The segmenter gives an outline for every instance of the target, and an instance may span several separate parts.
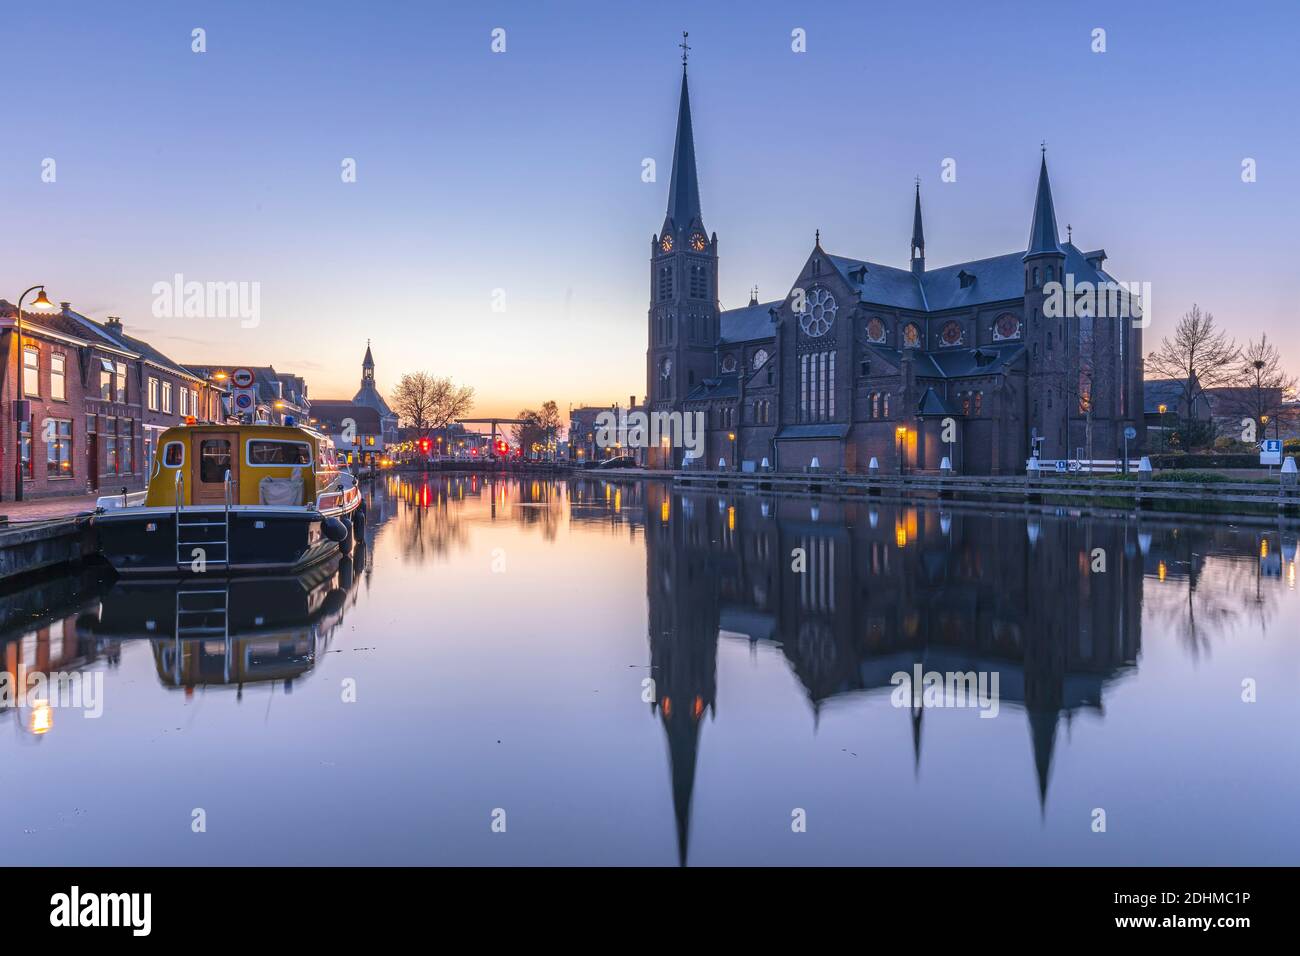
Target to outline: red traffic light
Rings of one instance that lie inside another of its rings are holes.
[[[429,452],[431,444],[429,438],[423,438],[419,440],[419,447],[421,452],[426,454]]]

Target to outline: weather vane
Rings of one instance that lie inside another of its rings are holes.
[[[683,40],[679,45],[682,50],[682,60],[684,72],[686,68],[690,48],[687,41],[689,35],[687,31],[682,32]]]

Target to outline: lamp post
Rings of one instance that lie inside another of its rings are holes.
[[[1160,418],[1161,432],[1161,451],[1164,452],[1167,446],[1167,437],[1164,418],[1167,410],[1167,405],[1163,403],[1158,405],[1158,410]]]
[[[22,293],[18,299],[16,315],[16,369],[15,398],[13,405],[13,416],[15,425],[16,439],[15,484],[14,501],[24,500],[24,480],[22,456],[22,424],[30,418],[29,408],[25,395],[25,354],[23,346],[23,301],[30,292],[36,291],[37,295],[33,302],[33,307],[42,310],[51,310],[55,307],[46,296],[43,283],[31,287]]]
[[[904,441],[907,431],[906,426],[901,425],[896,428],[896,432],[898,451],[897,457],[898,465],[898,475],[904,474]]]
[[[739,464],[736,453],[736,433],[733,431],[728,433],[728,437],[730,444],[730,450],[732,470],[739,471]]]

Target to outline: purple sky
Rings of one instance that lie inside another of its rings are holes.
[[[914,175],[922,177],[928,263],[937,265],[1025,247],[1041,139],[1046,140],[1061,231],[1070,223],[1080,248],[1105,247],[1117,278],[1153,283],[1155,342],[1193,301],[1212,312],[1240,341],[1266,331],[1300,372],[1295,231],[1300,212],[1296,3],[1256,3],[1240,10],[1211,3],[978,4],[750,3],[741,7],[714,3],[162,3],[31,5],[5,9],[7,145],[0,153],[6,228],[0,242],[0,296],[11,299],[34,281],[91,316],[121,315],[129,329],[183,361],[267,363],[307,376],[315,398],[352,395],[369,336],[385,391],[404,370],[426,369],[476,386],[480,413],[509,413],[552,397],[561,404],[606,403],[643,392],[648,239],[663,219],[678,90],[680,30],[691,30],[693,107],[705,224],[720,236],[723,307],[742,305],[752,284],[768,299],[785,293],[819,229],[829,252],[905,265]],[[260,321],[155,317],[153,285],[179,274],[192,281],[260,283]],[[791,52],[792,29],[807,30],[807,53]],[[207,53],[191,52],[193,28],[206,29]],[[658,182],[640,181],[645,157],[658,162]],[[1258,182],[1242,183],[1242,159],[1257,161]],[[491,52],[491,30],[506,29],[506,53]],[[940,164],[955,158],[957,182],[941,183]],[[343,159],[357,160],[357,182],[341,182]],[[1106,53],[1091,52],[1093,28],[1106,29]],[[41,181],[45,159],[55,160],[55,182]],[[493,311],[493,290],[504,290],[504,312]]]

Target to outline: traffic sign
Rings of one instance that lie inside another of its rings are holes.
[[[254,379],[254,375],[251,369],[243,367],[234,370],[231,375],[231,379],[232,385],[238,388],[247,388],[253,385]]]
[[[1126,440],[1134,440],[1137,436],[1137,430],[1132,426],[1127,426],[1124,431],[1124,436]]]
[[[255,404],[255,393],[250,389],[238,389],[234,394],[233,400],[235,409],[240,412],[246,412],[251,410]]]
[[[1261,465],[1280,465],[1282,462],[1282,441],[1279,439],[1265,439],[1261,445],[1260,462]]]

